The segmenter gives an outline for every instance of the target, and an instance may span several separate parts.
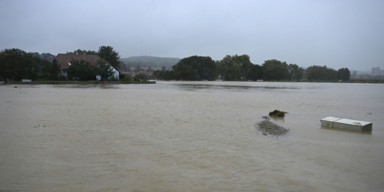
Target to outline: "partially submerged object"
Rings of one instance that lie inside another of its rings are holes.
[[[269,135],[267,134],[274,136],[279,137],[277,136],[282,136],[288,133],[289,131],[290,130],[283,127],[279,126],[276,124],[270,121],[268,117],[264,116],[263,117],[263,121],[258,122],[256,125],[257,129],[262,132],[263,135]]]
[[[274,117],[285,117],[285,115],[287,112],[276,110],[275,110],[271,112],[270,111],[269,116]]]
[[[372,131],[372,123],[370,122],[355,120],[341,118],[333,117],[327,117],[325,118],[320,120],[321,122],[321,126],[332,128],[347,129],[345,130],[359,131],[368,132]]]

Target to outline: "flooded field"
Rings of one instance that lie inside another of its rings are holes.
[[[34,85],[0,86],[0,191],[208,191],[384,191],[384,84],[296,83],[262,82],[158,82],[152,85]],[[321,128],[320,119],[328,116],[334,116],[373,122],[373,130],[371,134],[332,130]],[[273,122],[291,130],[284,137],[265,136],[254,127],[264,116],[276,109],[288,112],[285,118]]]

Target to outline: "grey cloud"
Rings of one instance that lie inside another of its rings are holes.
[[[379,66],[384,69],[384,26],[382,20],[384,16],[384,1],[252,1],[144,1],[18,1],[2,0],[0,4],[0,26],[2,30],[0,38],[0,49],[17,48],[30,52],[49,52],[53,54],[62,53],[76,49],[97,50],[99,46],[106,45],[112,46],[119,52],[122,57],[141,55],[139,43],[142,39],[142,54],[148,55],[180,58],[196,55],[210,56],[216,60],[222,59],[225,55],[244,54],[250,55],[252,62],[258,64],[262,64],[264,60],[273,58],[306,67],[312,65],[325,65],[337,69],[343,67],[360,70],[368,70],[372,67]]]

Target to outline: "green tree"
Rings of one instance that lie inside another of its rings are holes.
[[[160,73],[163,71],[157,70],[152,73],[152,77],[155,79],[160,79],[159,76],[160,78]]]
[[[217,70],[218,68],[217,74],[220,79],[227,81],[234,81],[241,80],[241,63],[239,63],[236,57],[238,56],[236,55],[233,57],[229,55],[226,55],[220,62],[216,63],[217,65]]]
[[[304,71],[305,70],[301,67],[300,67],[296,64],[289,64],[288,67],[288,75],[290,80],[298,80],[302,78]]]
[[[210,57],[196,56],[192,56],[190,57],[181,59],[176,65],[172,66],[173,70],[174,71],[169,71],[166,73],[168,79],[177,78],[175,79],[190,80],[214,80],[215,78],[216,67],[215,63]]]
[[[263,79],[263,70],[261,66],[259,65],[252,65],[250,68],[249,72],[247,74],[246,79],[249,80],[256,81],[260,79]]]
[[[124,77],[119,80],[121,81],[131,81],[132,79],[130,75],[125,75]]]
[[[85,81],[86,80],[93,80],[96,78],[97,68],[90,63],[90,62],[83,60],[79,60],[71,59],[70,63],[71,63],[70,67],[67,70],[69,80],[70,79],[79,78],[79,80]]]
[[[249,56],[244,54],[245,55],[237,56],[239,55],[235,55],[237,60],[238,63],[239,61],[241,68],[241,72],[240,76],[241,80],[251,80],[247,78],[251,75],[248,74],[250,73],[252,68],[255,65],[251,63],[250,58]]]
[[[226,55],[221,61],[217,61],[216,64],[217,68],[216,75],[219,79],[230,81],[247,80],[255,79],[256,78],[252,75],[257,75],[257,71],[255,70],[258,68],[253,66],[255,65],[251,63],[250,58],[248,55],[244,54],[245,55],[232,55],[234,56]]]
[[[113,67],[117,70],[119,70],[119,61],[120,57],[119,53],[112,49],[114,48],[110,46],[102,46],[98,48],[100,49],[99,50],[97,55],[104,60],[105,60]]]
[[[108,77],[112,76],[114,74],[113,70],[109,64],[106,61],[100,60],[97,63],[97,75],[100,75],[102,81],[104,80],[108,80]]]
[[[346,81],[350,79],[351,74],[348,68],[342,68],[338,70],[337,73],[337,78],[340,80]]]
[[[175,72],[170,70],[166,70],[165,72],[164,70],[163,79],[166,80],[172,80],[176,79]]]
[[[23,78],[35,80],[38,76],[39,68],[34,59],[33,58],[32,54],[26,53],[25,51],[18,49],[15,48],[11,49],[6,49],[1,51],[0,54],[0,76],[5,79],[11,79],[20,80]]]
[[[47,60],[51,62],[54,60],[55,56],[55,55],[48,53],[42,53],[40,56],[41,59],[43,59]]]
[[[88,51],[86,50],[77,49],[77,50],[72,51],[74,52],[67,52],[67,54],[73,54],[88,55],[98,55],[98,52],[89,50]]]
[[[39,57],[33,56],[33,59],[35,63],[36,63],[39,68],[38,77],[38,79],[46,80],[50,80],[51,79],[50,68],[52,67],[50,62],[48,60],[42,59]],[[35,52],[34,54],[36,54]]]
[[[198,78],[197,71],[198,70],[193,70],[192,66],[188,65],[180,64],[178,65],[173,66],[173,68],[176,74],[175,75],[177,80],[200,80],[195,78]],[[161,75],[165,75],[165,73],[167,71],[163,71],[164,73]]]
[[[282,62],[278,60],[274,59],[270,60],[266,60],[263,64],[262,66],[264,74],[264,78],[267,80],[282,80],[287,79],[289,78],[288,71],[288,64],[287,66],[286,62]]]
[[[305,72],[308,80],[336,80],[337,78],[337,71],[333,69],[329,68],[326,67],[328,66],[320,66],[315,65],[308,67]]]
[[[40,74],[39,72],[38,77],[39,79],[50,80],[57,80],[59,79],[60,67],[56,60],[50,62],[47,60],[34,57],[35,62],[39,65],[40,69]]]
[[[51,63],[51,67],[46,71],[50,73],[50,79],[54,80],[58,80],[60,72],[60,69],[62,67],[58,64],[56,60],[55,60]]]

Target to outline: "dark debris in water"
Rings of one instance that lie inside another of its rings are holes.
[[[278,137],[278,136],[282,136],[288,133],[289,131],[289,129],[287,129],[276,124],[270,121],[268,117],[264,116],[263,115],[263,120],[258,123],[257,124],[257,129],[262,132],[263,135],[270,135]]]
[[[263,120],[270,120],[270,118],[266,116],[262,116]]]
[[[285,115],[287,112],[276,110],[275,110],[271,112],[270,111],[269,116],[274,117],[285,117]]]

